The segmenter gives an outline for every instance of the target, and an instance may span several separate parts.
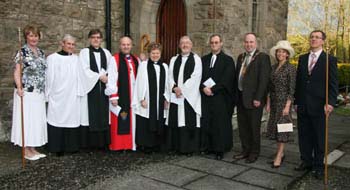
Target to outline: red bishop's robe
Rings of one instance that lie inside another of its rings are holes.
[[[111,120],[111,125],[110,129],[111,137],[111,143],[109,146],[110,150],[136,150],[135,137],[135,115],[132,111],[132,97],[137,71],[139,61],[136,57],[132,55],[128,56],[121,53],[118,53],[113,56],[114,67],[111,67],[108,72],[108,82],[106,92],[106,94],[110,96],[110,101],[116,99],[118,100],[118,106],[122,107],[117,117],[113,112],[110,112]]]

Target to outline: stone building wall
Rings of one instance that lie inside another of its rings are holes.
[[[8,140],[11,123],[12,111],[13,85],[13,64],[11,61],[14,54],[19,47],[18,38],[18,27],[24,28],[25,25],[29,23],[37,25],[41,30],[43,35],[39,45],[45,52],[48,55],[60,49],[59,41],[67,32],[77,38],[77,54],[80,48],[88,46],[87,35],[90,29],[95,28],[100,28],[104,34],[105,20],[105,6],[103,0],[11,0],[1,0],[0,5],[2,9],[0,12],[0,40],[1,44],[0,49],[0,135],[0,141]],[[111,12],[112,22],[112,52],[117,51],[117,40],[123,30],[123,1],[119,0],[112,0],[111,3],[112,14]]]
[[[65,33],[69,33],[77,37],[77,49],[87,46],[87,33],[92,28],[101,28],[104,32],[105,21],[104,0],[10,0],[0,0],[0,7],[7,7],[0,12],[0,106],[0,141],[8,140],[12,114],[13,82],[13,65],[11,61],[13,54],[18,48],[17,26],[24,27],[28,22],[38,25],[44,34],[39,46],[49,54],[59,49],[59,40]],[[256,30],[260,49],[266,52],[279,40],[286,38],[287,24],[288,0],[184,0],[187,16],[187,32],[194,42],[194,51],[201,56],[209,52],[208,37],[213,33],[220,33],[224,39],[224,51],[236,58],[243,50],[243,34],[252,31],[253,17],[253,3],[257,2]],[[156,21],[157,13],[161,0],[130,0],[131,6],[131,19],[130,27],[131,35],[134,39],[134,53],[140,53],[139,40],[143,34],[149,34],[153,42],[156,38]],[[118,50],[118,37],[124,33],[123,21],[124,9],[124,0],[112,0],[112,54]]]
[[[222,35],[224,39],[224,51],[236,58],[243,50],[243,35],[248,32],[252,32],[252,22],[253,0],[184,0],[187,14],[187,32],[194,42],[193,50],[201,56],[209,52],[209,47],[207,42],[210,35],[214,33],[218,33]],[[257,0],[257,19],[256,17],[258,40],[260,49],[266,51],[273,46],[276,41],[286,38],[288,5],[288,0]],[[143,34],[149,34],[153,42],[156,38],[156,24],[157,13],[161,0],[133,0],[131,3],[132,8],[131,17],[131,35],[138,41]],[[138,43],[135,43],[136,47],[135,50],[139,51],[140,48]]]

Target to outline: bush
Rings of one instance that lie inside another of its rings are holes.
[[[350,85],[350,64],[340,64],[339,62],[338,67],[338,75],[339,83],[339,87],[344,87],[342,86]]]

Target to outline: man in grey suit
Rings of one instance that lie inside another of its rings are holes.
[[[237,115],[239,132],[242,148],[242,152],[232,158],[237,159],[241,159],[246,158],[245,163],[252,163],[256,161],[260,152],[260,131],[261,119],[263,111],[263,108],[266,102],[267,90],[271,69],[270,57],[266,53],[260,52],[257,48],[257,41],[255,33],[246,33],[244,39],[244,47],[246,52],[243,53],[238,56],[237,63],[236,75],[238,78],[238,88]]]

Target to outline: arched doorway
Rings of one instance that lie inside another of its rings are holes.
[[[177,53],[178,47],[178,42],[181,37],[186,34],[186,14],[185,5],[183,0],[161,0],[157,15],[157,42],[161,43],[163,47],[162,57],[164,62],[169,63],[171,57]]]

